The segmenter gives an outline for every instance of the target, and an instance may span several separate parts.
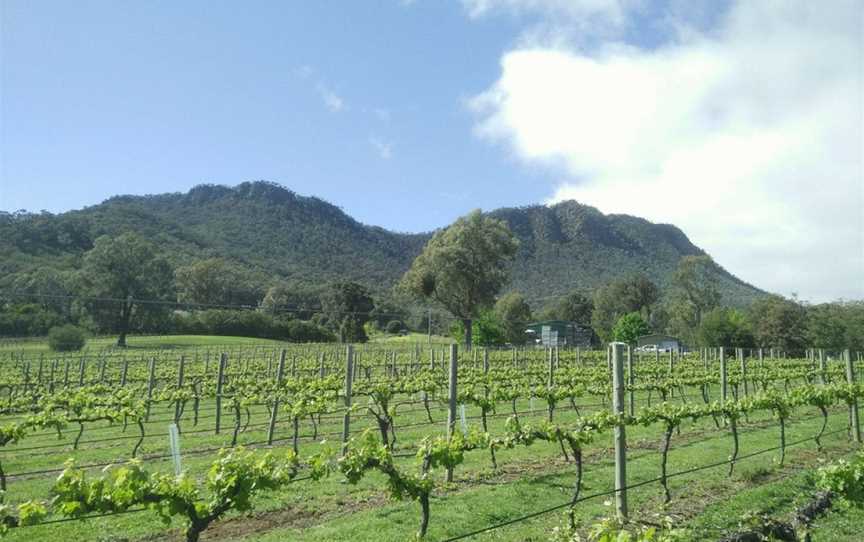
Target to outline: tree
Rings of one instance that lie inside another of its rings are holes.
[[[757,344],[762,347],[775,347],[787,350],[799,350],[805,348],[807,344],[807,310],[795,299],[789,299],[776,295],[770,295],[756,301],[750,306],[749,314]]]
[[[272,315],[280,315],[287,318],[310,319],[321,305],[320,296],[304,290],[297,286],[293,286],[283,281],[279,281],[268,288],[260,305],[261,310]]]
[[[206,305],[220,305],[224,306],[237,305],[256,306],[261,299],[262,295],[259,284],[251,275],[249,271],[235,264],[220,258],[210,258],[203,260],[199,260],[189,265],[176,268],[175,274],[178,298],[179,302]]]
[[[667,330],[690,343],[696,342],[703,315],[707,312],[718,306],[721,298],[718,288],[717,268],[712,259],[706,255],[699,256],[685,256],[680,259],[672,278],[670,296],[667,303],[668,321]]]
[[[173,273],[168,263],[158,252],[156,247],[138,235],[130,232],[113,238],[106,236],[97,238],[92,249],[85,254],[80,276],[82,293],[86,296],[85,302],[91,315],[99,326],[118,333],[117,346],[125,347],[127,334],[134,318],[145,318],[148,313],[168,313],[168,305],[160,302],[171,302],[173,291]]]
[[[833,350],[842,350],[846,344],[846,329],[842,307],[838,304],[830,303],[825,303],[808,308],[808,317],[807,328],[808,342],[814,347]]]
[[[287,284],[283,283],[277,283],[268,288],[260,304],[260,309],[266,313],[273,315],[278,314],[280,310],[288,308],[291,298],[291,290]]]
[[[612,330],[612,334],[615,341],[625,342],[632,345],[636,343],[638,337],[646,335],[650,333],[650,329],[640,313],[633,312],[620,317]]]
[[[740,348],[749,348],[755,345],[752,329],[746,315],[742,312],[733,308],[716,308],[704,314],[699,329],[699,343],[704,346],[720,346]]]
[[[836,301],[807,307],[808,319],[808,342],[813,346],[838,351],[843,349],[860,350],[864,349],[864,301]]]
[[[526,341],[525,330],[526,325],[530,323],[532,318],[531,309],[523,295],[517,292],[511,292],[500,298],[496,303],[494,309],[494,313],[501,325],[502,330],[507,342],[516,345],[521,345]]]
[[[407,310],[392,297],[376,298],[375,306],[370,317],[375,326],[379,330],[384,330],[392,321],[397,321],[404,327],[403,322],[408,319],[409,314]]]
[[[656,285],[647,278],[641,275],[633,275],[615,280],[595,292],[591,322],[593,328],[603,341],[608,341],[612,334],[613,327],[621,316],[634,312],[642,314],[644,320],[650,319],[652,305],[659,299],[659,290]]]
[[[371,314],[375,306],[373,300],[366,287],[352,282],[339,282],[332,285],[331,289],[322,296],[322,313],[327,323],[338,335],[340,342],[366,342],[368,338],[364,329],[365,323],[370,320]]]
[[[466,350],[471,348],[472,320],[479,315],[481,309],[492,305],[494,297],[508,280],[507,264],[515,255],[518,248],[518,241],[503,221],[484,216],[478,209],[459,219],[451,226],[435,233],[403,277],[401,286],[418,297],[434,300],[463,323]]]
[[[696,324],[700,323],[704,313],[718,306],[721,298],[718,288],[718,280],[716,274],[716,266],[711,258],[705,254],[701,256],[685,256],[680,259],[672,280],[673,298],[693,308]]]
[[[73,301],[73,288],[74,276],[70,273],[47,267],[39,267],[31,272],[16,276],[12,283],[12,290],[28,295],[19,301],[28,300],[67,319],[71,317]]]
[[[505,344],[507,341],[505,329],[493,310],[484,309],[479,312],[478,316],[472,320],[472,330],[471,337],[473,346],[497,346]],[[451,329],[452,336],[458,340],[465,336],[464,325],[463,320],[455,320]]]
[[[573,291],[568,294],[546,308],[541,314],[540,320],[562,320],[575,322],[585,325],[591,322],[592,314],[594,307],[594,301],[579,291]]]

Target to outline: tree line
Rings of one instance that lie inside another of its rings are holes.
[[[17,277],[7,292],[0,292],[0,336],[43,336],[56,326],[72,323],[96,333],[117,333],[119,346],[125,346],[128,333],[177,333],[250,336],[285,340],[363,342],[373,332],[429,331],[452,333],[466,345],[526,344],[525,326],[537,320],[565,320],[591,327],[595,344],[617,339],[633,343],[638,336],[653,332],[672,334],[689,346],[708,345],[777,347],[789,351],[810,347],[864,349],[864,301],[842,301],[812,305],[775,295],[763,297],[746,308],[722,306],[715,265],[708,256],[682,256],[666,291],[640,273],[616,279],[592,291],[573,283],[570,294],[548,299],[528,299],[521,292],[507,289],[512,261],[520,244],[504,221],[483,215],[478,209],[434,234],[398,284],[388,292],[373,294],[367,286],[351,281],[331,282],[309,290],[218,256],[173,266],[163,250],[136,233],[98,237],[76,270],[63,271],[45,266]]]
[[[837,350],[845,348],[864,350],[864,301],[836,302],[811,305],[777,295],[764,296],[745,309],[723,306],[715,264],[708,255],[682,256],[665,293],[649,279],[639,273],[611,281],[592,292],[583,290],[576,285],[569,294],[546,303],[534,314],[530,303],[522,294],[513,291],[498,297],[508,278],[507,265],[518,249],[518,241],[503,222],[474,211],[431,239],[402,280],[401,287],[419,298],[432,301],[448,310],[456,320],[453,331],[467,345],[522,344],[526,342],[525,326],[535,320],[563,320],[591,326],[596,344],[615,340],[634,343],[639,336],[655,332],[673,335],[689,346],[776,347],[789,351],[815,347]]]

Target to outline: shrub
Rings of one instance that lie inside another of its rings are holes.
[[[613,329],[612,333],[615,340],[631,344],[635,344],[639,337],[650,333],[650,329],[648,325],[642,318],[638,312],[633,312],[620,317]]]
[[[21,304],[4,306],[0,302],[0,336],[20,337],[29,336],[45,336],[51,328],[63,325],[64,319],[58,313],[35,304]]]
[[[283,318],[257,311],[240,311],[213,309],[188,313],[179,313],[174,316],[175,331],[179,333],[224,336],[237,336],[254,337],[296,342],[330,342],[335,340],[333,334],[321,326],[311,322]]]
[[[401,321],[397,320],[390,320],[386,325],[385,329],[386,333],[391,334],[397,334],[401,332],[404,327],[404,325]]]
[[[49,347],[54,351],[77,351],[83,348],[86,342],[86,335],[84,330],[71,324],[51,328],[48,334],[48,339]]]

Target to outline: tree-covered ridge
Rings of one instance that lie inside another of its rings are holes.
[[[322,286],[338,280],[354,280],[380,292],[396,283],[432,235],[399,233],[359,223],[337,207],[318,198],[301,196],[277,184],[258,181],[235,186],[199,185],[185,193],[113,197],[100,204],[67,213],[0,213],[0,248],[5,256],[0,263],[0,288],[8,288],[38,268],[78,269],[83,255],[101,235],[116,236],[131,230],[160,246],[175,269],[202,259],[218,257],[235,262],[263,280],[279,280],[303,290],[320,291]],[[625,215],[605,215],[590,207],[569,200],[555,205],[499,209],[488,214],[506,222],[520,242],[507,289],[523,292],[529,301],[582,289],[587,292],[616,278],[640,272],[665,289],[681,256],[705,254],[677,228]],[[717,267],[724,304],[745,305],[763,293]]]
[[[628,215],[605,215],[595,208],[572,201],[565,201],[554,205],[499,209],[489,214],[505,221],[522,242],[514,264],[512,286],[532,299],[566,293],[576,288],[589,292],[616,278],[637,274],[645,276],[666,290],[681,257],[704,255],[704,251],[692,244],[683,232],[673,225],[652,223],[646,220]],[[739,279],[715,264],[713,270],[719,282],[719,289],[725,304],[744,306],[765,293]]]

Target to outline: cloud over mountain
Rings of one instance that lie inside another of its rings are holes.
[[[562,176],[551,202],[572,198],[609,212],[638,214],[655,221],[676,223],[725,265],[747,280],[787,295],[803,287],[815,301],[836,297],[864,297],[864,198],[862,118],[862,9],[856,1],[825,2],[763,2],[734,3],[709,32],[682,20],[666,21],[674,31],[661,45],[651,48],[615,40],[587,48],[568,42],[525,42],[502,56],[500,79],[470,102],[478,116],[476,130],[481,137],[504,143],[522,162],[549,167]],[[548,10],[554,2],[495,2],[491,0],[474,5],[512,4],[511,8]],[[605,9],[626,14],[626,5],[607,1]]]

